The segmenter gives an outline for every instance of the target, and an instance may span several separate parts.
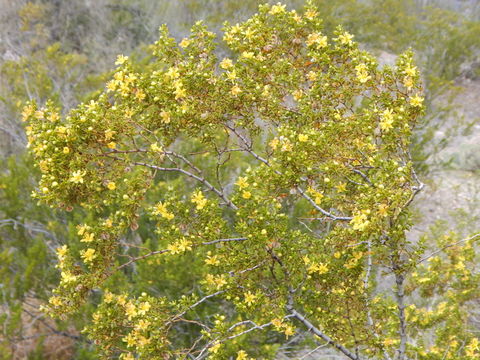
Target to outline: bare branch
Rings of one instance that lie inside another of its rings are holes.
[[[352,220],[354,218],[350,217],[343,217],[336,216],[325,210],[317,205],[313,199],[303,190],[301,188],[297,186],[296,188],[302,196],[314,206],[314,208],[326,216],[333,220],[348,221]]]
[[[327,335],[325,334],[316,327],[307,319],[290,305],[287,308],[294,317],[301,322],[308,328],[306,329],[322,339],[328,344],[332,346],[344,354],[344,355],[353,360],[361,360],[357,356],[342,345],[337,343]]]
[[[180,172],[202,183],[210,190],[216,193],[219,197],[225,201],[226,205],[235,210],[239,208],[225,196],[223,192],[222,192],[216,188],[204,178],[191,173],[181,168],[171,168],[161,167],[145,163],[139,162],[133,162],[134,165],[144,166],[150,168],[160,171]]]
[[[480,233],[478,233],[468,238],[460,240],[454,243],[450,244],[447,245],[435,251],[421,259],[416,263],[419,264],[429,259],[435,255],[441,252],[442,252],[448,248],[456,246],[456,245],[476,239],[480,237]]]

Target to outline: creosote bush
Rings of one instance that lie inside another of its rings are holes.
[[[81,208],[97,213],[96,218],[78,225],[78,238],[84,249],[77,252],[64,245],[57,250],[61,280],[45,311],[60,318],[78,310],[93,292],[99,304],[90,324],[84,329],[105,358],[137,359],[228,359],[273,358],[281,345],[308,331],[307,343],[295,342],[300,346],[326,343],[349,359],[474,359],[479,353],[480,342],[471,329],[465,310],[478,293],[478,275],[474,272],[475,254],[470,240],[460,243],[450,258],[424,256],[422,243],[409,243],[405,235],[411,225],[408,207],[422,186],[413,169],[408,148],[413,129],[424,109],[419,74],[409,51],[399,57],[395,67],[379,67],[375,58],[358,47],[353,35],[339,27],[333,34],[325,34],[316,8],[308,4],[301,14],[279,5],[260,5],[258,13],[244,23],[225,26],[223,39],[232,56],[217,59],[215,35],[199,22],[192,27],[191,35],[177,44],[162,26],[158,42],[150,46],[152,58],[146,66],[138,67],[125,56],[118,56],[116,71],[102,94],[63,117],[50,101],[43,108],[32,102],[23,111],[29,145],[42,175],[35,197],[53,207],[75,212]],[[168,266],[183,257],[192,256],[192,284],[185,294],[114,293],[105,287],[108,279],[118,273],[133,274],[139,266]],[[141,245],[130,239],[144,221],[156,224],[150,241]],[[440,283],[428,274],[449,273],[448,283]],[[452,296],[449,289],[461,289],[461,297]]]

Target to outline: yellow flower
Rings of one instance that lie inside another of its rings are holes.
[[[56,249],[56,252],[59,259],[62,260],[64,259],[68,251],[68,249],[66,245],[64,245]]]
[[[239,177],[236,183],[237,187],[238,185],[240,189],[242,189],[247,188],[249,185],[247,181],[247,177]]]
[[[215,354],[216,353],[217,353],[221,346],[221,343],[216,343],[216,344],[210,347],[208,351]]]
[[[285,327],[284,333],[286,336],[287,337],[291,336],[295,334],[295,329],[291,326],[290,325]]]
[[[276,318],[276,319],[271,320],[272,326],[273,324],[276,329],[280,329],[283,325],[283,320],[281,319]]]
[[[372,77],[368,75],[368,73],[367,66],[363,63],[356,66],[355,69],[357,73],[357,78],[359,81],[359,82],[363,83],[367,82]]]
[[[298,140],[301,142],[307,142],[308,140],[308,135],[303,134],[299,134],[298,136]]]
[[[314,197],[315,195],[314,202],[318,205],[320,205],[322,201],[324,196],[323,194],[319,192],[315,192]]]
[[[52,121],[50,122],[55,122],[60,119],[60,117],[58,113],[54,112],[53,112],[48,116],[48,120]]]
[[[311,46],[316,45],[317,50],[318,49],[323,48],[327,46],[327,36],[324,36],[320,33],[312,33],[307,36],[306,44],[310,47]]]
[[[242,193],[242,197],[245,199],[250,199],[252,194],[250,193],[252,192],[247,191],[243,191]]]
[[[234,80],[237,78],[237,74],[236,74],[235,70],[233,70],[226,73],[228,79],[233,81]]]
[[[132,302],[128,302],[125,307],[125,313],[127,316],[129,320],[130,320],[138,315],[137,310],[135,306]]]
[[[286,11],[285,9],[286,5],[282,5],[280,2],[272,6],[269,12],[269,14],[273,15],[282,14],[280,13],[285,13]]]
[[[384,217],[388,216],[388,205],[384,204],[380,204],[378,207],[379,210],[378,211],[380,215]]]
[[[249,291],[246,294],[245,292],[245,297],[244,302],[248,305],[246,306],[251,306],[254,302],[257,296]]]
[[[251,52],[244,51],[243,53],[242,51],[241,57],[242,57],[246,59],[252,59],[254,58],[254,54],[255,53]]]
[[[137,338],[137,342],[139,346],[140,347],[144,347],[150,343],[151,341],[151,339],[147,338],[144,336],[138,336]]]
[[[34,107],[32,105],[28,105],[24,107],[22,111],[22,121],[26,121],[34,112]]]
[[[156,143],[154,143],[150,145],[150,150],[153,152],[163,152],[163,148]]]
[[[87,225],[78,225],[77,227],[78,231],[77,234],[81,236],[85,233],[86,229],[87,230],[91,228]]]
[[[237,85],[234,85],[231,89],[231,91],[230,91],[232,95],[236,96],[242,92],[241,88]]]
[[[293,146],[291,142],[287,139],[283,139],[282,144],[281,151],[288,152],[293,150]]]
[[[404,71],[404,73],[408,76],[412,77],[416,76],[417,72],[417,67],[413,66],[410,64],[408,64]]]
[[[94,239],[94,233],[86,233],[84,237],[79,241],[83,242],[92,242]]]
[[[162,204],[164,203],[160,202],[153,208],[153,215],[160,215],[168,220],[172,220],[174,218],[174,214],[168,212],[167,208],[167,204]]]
[[[121,340],[124,340],[122,341],[127,343],[127,347],[134,347],[136,345],[137,339],[136,341],[136,337],[133,333],[129,333],[129,334]]]
[[[61,272],[61,275],[62,281],[67,283],[70,282],[74,282],[77,278],[77,277],[69,272]]]
[[[310,8],[310,9],[307,10],[304,15],[305,15],[305,16],[308,20],[312,20],[318,15],[317,11],[314,11],[316,10]]]
[[[423,103],[424,99],[425,98],[418,96],[420,95],[415,95],[415,96],[410,98],[410,104],[415,107],[421,107]]]
[[[187,38],[184,38],[179,44],[180,47],[185,48],[191,43],[191,40]]]
[[[276,150],[280,142],[278,138],[276,138],[272,139],[269,143],[269,146],[274,150]]]
[[[214,287],[218,290],[228,283],[227,282],[225,279],[225,276],[223,275],[216,276],[211,274],[207,274],[206,277],[206,283],[210,286]]]
[[[314,82],[312,81],[316,81],[318,77],[318,73],[314,71],[310,71],[307,75],[308,80]]]
[[[177,79],[180,75],[177,68],[175,67],[170,67],[166,73],[165,74],[166,77],[170,79]]]
[[[49,299],[49,303],[52,304],[52,305],[57,307],[62,305],[63,303],[60,297],[56,296],[54,296]]]
[[[135,98],[140,101],[144,100],[146,97],[146,95],[144,91],[140,89],[135,92]]]
[[[335,186],[338,192],[341,193],[346,191],[346,183],[339,183],[339,184]]]
[[[108,182],[107,187],[109,190],[115,190],[116,188],[116,184],[113,182]]]
[[[294,91],[293,94],[292,94],[295,101],[299,101],[303,96],[303,92],[302,91],[297,89],[297,90]]]
[[[89,248],[88,249],[81,252],[81,256],[85,263],[89,263],[93,261],[96,258],[95,249]]]
[[[107,303],[112,303],[114,299],[114,295],[111,292],[107,291],[106,290],[104,297],[104,302]]]
[[[480,343],[478,339],[479,338],[472,338],[472,339],[467,347],[465,352],[467,356],[474,357],[479,352],[480,348]]]
[[[107,145],[107,147],[111,149],[115,149],[116,147],[116,143],[114,142],[109,142]]]
[[[36,110],[34,114],[36,119],[40,119],[39,120],[44,118],[44,111],[42,110]]]
[[[186,91],[183,87],[183,85],[179,84],[181,85],[176,86],[174,92],[175,96],[175,100],[176,99],[182,98],[186,96]]]
[[[395,344],[395,340],[391,338],[386,338],[383,340],[383,344],[386,346],[390,346]]]
[[[196,204],[196,210],[202,210],[205,206],[207,203],[207,199],[206,199],[201,191],[196,191],[198,192],[194,193],[191,199],[191,202],[195,204]]]
[[[231,69],[229,68],[233,67],[233,63],[231,59],[227,58],[224,58],[220,63],[220,67],[223,69]]]
[[[208,265],[216,266],[220,264],[220,262],[217,255],[213,255],[215,256],[209,256],[205,259],[205,263]]]
[[[404,86],[409,90],[412,88],[414,83],[413,84],[413,79],[411,77],[407,76],[406,76],[403,81]]]
[[[341,43],[341,44],[346,45],[350,45],[353,43],[352,40],[354,36],[354,35],[351,34],[347,32],[345,32],[339,36],[338,39]]]
[[[112,80],[108,82],[107,82],[106,86],[107,90],[107,92],[111,92],[116,90],[117,86],[117,82],[113,80]]]
[[[393,112],[391,109],[387,109],[383,111],[382,115],[382,119],[380,123],[381,130],[388,131],[392,128],[393,128],[393,120],[394,122]]]
[[[128,57],[123,55],[119,55],[117,58],[116,62],[115,60],[115,65],[121,65],[125,63],[128,59]]]
[[[116,132],[110,129],[106,129],[108,130],[105,130],[104,135],[105,133],[105,140],[107,140],[107,141],[112,139],[112,138],[115,133]]]
[[[166,124],[170,123],[171,119],[170,113],[165,111],[163,111],[160,113],[161,119],[162,117],[162,122]]]
[[[171,244],[168,245],[167,249],[170,250],[171,254],[176,254],[181,253],[187,251],[192,251],[192,246],[191,248],[192,243],[188,240],[184,238],[181,238],[183,239],[175,243]]]
[[[316,264],[317,263],[312,263],[307,270],[309,274],[313,273],[317,273],[320,275],[324,274],[328,272],[328,266],[322,263]]]
[[[368,226],[370,222],[367,218],[367,215],[364,213],[357,213],[359,214],[355,215],[351,221],[352,227],[354,230],[363,231]]]
[[[141,319],[135,326],[135,330],[139,330],[142,331],[147,329],[151,323],[149,321]]]
[[[150,309],[151,308],[151,304],[147,301],[148,302],[143,302],[139,305],[138,309],[138,313],[141,315],[145,315]]]
[[[248,355],[244,350],[240,350],[237,354],[236,360],[246,360],[248,359]]]
[[[84,182],[83,178],[86,173],[84,170],[83,172],[79,170],[73,172],[71,177],[69,180],[70,182],[77,183],[82,183]]]
[[[135,360],[134,355],[133,357],[132,353],[125,353],[121,355],[121,359],[124,360]]]

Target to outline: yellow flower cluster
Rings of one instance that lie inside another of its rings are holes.
[[[225,278],[225,275],[218,275],[216,276],[212,274],[207,274],[206,277],[205,281],[208,286],[215,288],[218,290],[222,288],[223,286],[227,284],[227,282]]]
[[[221,263],[220,262],[217,255],[213,255],[212,257],[210,250],[207,254],[207,258],[205,259],[205,263],[208,265],[217,266]]]
[[[74,184],[83,183],[84,181],[83,177],[84,177],[86,173],[85,171],[78,170],[73,172],[69,180],[71,182],[76,183]]]
[[[174,218],[174,214],[170,213],[167,209],[167,205],[169,204],[160,202],[158,204],[153,207],[152,215],[159,215],[168,220],[172,220]]]
[[[366,64],[362,63],[355,67],[357,78],[358,79],[360,83],[365,83],[369,80],[372,78],[370,77],[372,76],[368,75],[368,72]]]
[[[352,255],[352,256],[348,262],[344,264],[344,267],[348,269],[350,269],[358,265],[359,260],[363,258],[363,252],[354,252]]]
[[[244,303],[248,306],[249,306],[253,305],[257,297],[257,296],[249,291],[244,294]]]
[[[322,275],[328,272],[328,267],[326,264],[322,263],[311,263],[307,270],[309,274],[318,273],[316,274]]]
[[[248,187],[249,185],[246,177],[239,177],[236,183],[236,184],[240,189],[244,189]]]
[[[327,42],[327,36],[322,35],[322,34],[318,32],[316,33],[308,34],[306,42],[307,46],[312,47],[310,46],[316,45],[316,48],[319,49],[326,47],[328,43]]]
[[[293,335],[295,334],[295,330],[294,327],[289,324],[285,323],[284,323],[282,319],[273,319],[271,322],[277,331],[282,332],[288,337]]]
[[[227,58],[224,58],[219,64],[221,68],[227,70],[233,67],[233,63],[231,59]]]
[[[192,245],[191,241],[187,240],[186,238],[182,238],[181,240],[176,242],[172,244],[169,244],[167,248],[171,253],[172,254],[177,254],[192,250]]]
[[[371,212],[368,210],[362,210],[362,211],[356,214],[351,221],[352,227],[354,230],[363,231],[369,226],[370,222],[368,219],[368,214]]]
[[[475,358],[480,355],[480,343],[479,339],[475,337],[476,338],[472,338],[468,345],[466,346],[465,350],[465,354],[470,357]]]
[[[415,107],[421,107],[423,103],[424,99],[424,98],[418,95],[418,94],[413,97],[410,98],[410,104]]]
[[[85,263],[91,263],[97,257],[95,249],[89,248],[85,250],[82,250],[81,252],[81,256]]]
[[[202,210],[206,205],[208,201],[200,190],[199,190],[195,192],[191,198],[191,202],[195,204],[196,204],[196,210]]]
[[[338,39],[336,40],[340,41],[341,44],[346,45],[352,45],[353,43],[352,38],[353,40],[354,35],[351,34],[347,32],[342,33],[344,34],[339,35]]]
[[[393,128],[394,117],[393,110],[389,109],[385,109],[387,110],[384,110],[381,117],[380,126],[381,129],[387,132],[391,129]]]
[[[272,6],[269,12],[269,14],[274,15],[281,14],[286,12],[286,5],[280,3],[280,2],[275,5]]]
[[[314,202],[318,205],[320,205],[322,201],[323,197],[324,199],[324,194],[318,191],[311,187],[308,187],[307,189],[307,193],[311,194],[314,198]]]

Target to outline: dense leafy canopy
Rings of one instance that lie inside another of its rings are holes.
[[[422,242],[410,244],[404,235],[412,222],[408,207],[422,185],[414,173],[409,150],[412,131],[424,109],[419,73],[410,51],[399,57],[395,67],[380,66],[372,55],[359,49],[351,34],[339,27],[331,34],[326,30],[315,7],[309,5],[299,14],[280,4],[260,7],[259,13],[243,23],[225,27],[221,47],[229,52],[220,58],[215,35],[199,22],[178,45],[162,26],[159,40],[149,48],[152,56],[140,63],[119,55],[116,69],[103,92],[62,117],[56,99],[42,106],[32,102],[23,109],[30,149],[42,174],[36,197],[51,207],[59,207],[70,234],[52,221],[48,224],[70,241],[57,249],[60,282],[45,311],[63,318],[79,311],[95,311],[85,332],[105,357],[157,359],[174,358],[273,358],[283,345],[295,341],[299,348],[325,343],[351,359],[368,358],[475,359],[480,346],[468,318],[468,310],[478,293],[473,239],[455,244],[455,235],[435,236],[448,257],[424,255]],[[39,269],[46,254],[44,239],[38,237],[37,245],[24,251],[42,254],[30,269]],[[82,57],[65,57],[66,66],[77,67]]]

